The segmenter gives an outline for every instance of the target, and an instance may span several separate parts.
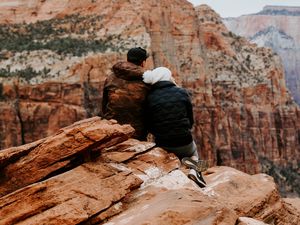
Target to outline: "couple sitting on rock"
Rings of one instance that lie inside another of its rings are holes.
[[[134,138],[141,140],[146,140],[149,131],[154,137],[156,145],[166,150],[175,154],[184,164],[190,168],[188,177],[194,181],[201,187],[205,187],[206,184],[201,174],[203,170],[203,161],[199,160],[197,148],[192,136],[191,131],[194,121],[192,104],[189,95],[186,90],[177,86],[169,69],[165,67],[159,67],[153,70],[143,71],[148,55],[145,49],[139,48],[131,48],[127,54],[127,61],[116,63],[112,69],[113,73],[106,80],[103,92],[102,112],[104,118],[117,120],[121,124],[130,124],[135,130]]]

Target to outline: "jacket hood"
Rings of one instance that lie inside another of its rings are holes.
[[[143,81],[148,84],[152,84],[152,85],[158,82],[163,81],[167,81],[174,82],[171,71],[167,68],[165,67],[159,67],[153,70],[149,70],[147,71],[143,74]]]
[[[125,62],[119,62],[114,65],[112,69],[112,70],[117,77],[126,80],[140,80],[144,79],[142,78],[144,71],[142,67],[129,62],[123,61]]]

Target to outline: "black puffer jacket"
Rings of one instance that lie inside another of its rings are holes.
[[[157,145],[167,147],[177,147],[181,146],[186,145],[192,142],[192,138],[191,129],[194,122],[193,119],[193,114],[191,101],[189,96],[186,90],[182,88],[177,87],[174,83],[167,81],[160,81],[153,85],[151,90],[147,97],[146,105],[147,119],[147,125],[148,129],[155,137],[155,141]]]

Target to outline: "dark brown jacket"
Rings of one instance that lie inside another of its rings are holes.
[[[147,135],[145,123],[145,112],[144,112],[146,96],[148,92],[149,88],[142,80],[142,76],[144,71],[143,68],[132,63],[128,62],[119,62],[114,65],[112,69],[113,73],[109,75],[105,83],[103,94],[102,110],[104,118],[109,119],[113,119],[117,120],[121,124],[130,124],[136,131],[134,138],[141,140],[145,140]]]

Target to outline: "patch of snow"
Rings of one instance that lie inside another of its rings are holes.
[[[156,150],[153,150],[148,153],[151,155],[157,157],[162,157],[162,156],[161,152]]]
[[[162,170],[161,170],[157,167],[150,167],[149,169],[145,170],[145,172],[149,178],[156,178],[161,176],[162,174]]]
[[[125,172],[132,172],[132,170],[130,170],[130,169],[126,167],[121,164],[114,163],[110,163],[109,165],[117,169],[118,170]]]
[[[142,185],[141,184],[141,188],[143,188],[149,185],[149,183],[150,183],[154,180],[162,176],[163,176],[163,171],[156,167],[151,167],[143,172],[146,174],[134,174],[144,181]]]
[[[179,189],[191,182],[189,178],[181,171],[180,170],[176,170],[164,176],[159,179],[154,181],[151,185],[153,185],[157,187],[161,187],[166,188],[170,190]]]
[[[128,150],[132,150],[134,152],[140,153],[145,151],[154,146],[156,144],[152,143],[149,143],[145,144],[137,144],[130,148],[128,148]]]
[[[239,220],[247,225],[267,225],[267,224],[261,221],[258,221],[258,220],[246,217],[240,217]]]
[[[174,189],[179,189],[181,188],[188,183],[191,182],[183,172],[179,170],[172,171],[171,173],[165,175],[163,171],[156,167],[153,167],[145,171],[146,175],[136,174],[136,176],[137,176],[144,181],[140,188],[141,189],[143,189],[148,186],[152,185],[156,187],[161,187],[169,189],[169,190]]]

